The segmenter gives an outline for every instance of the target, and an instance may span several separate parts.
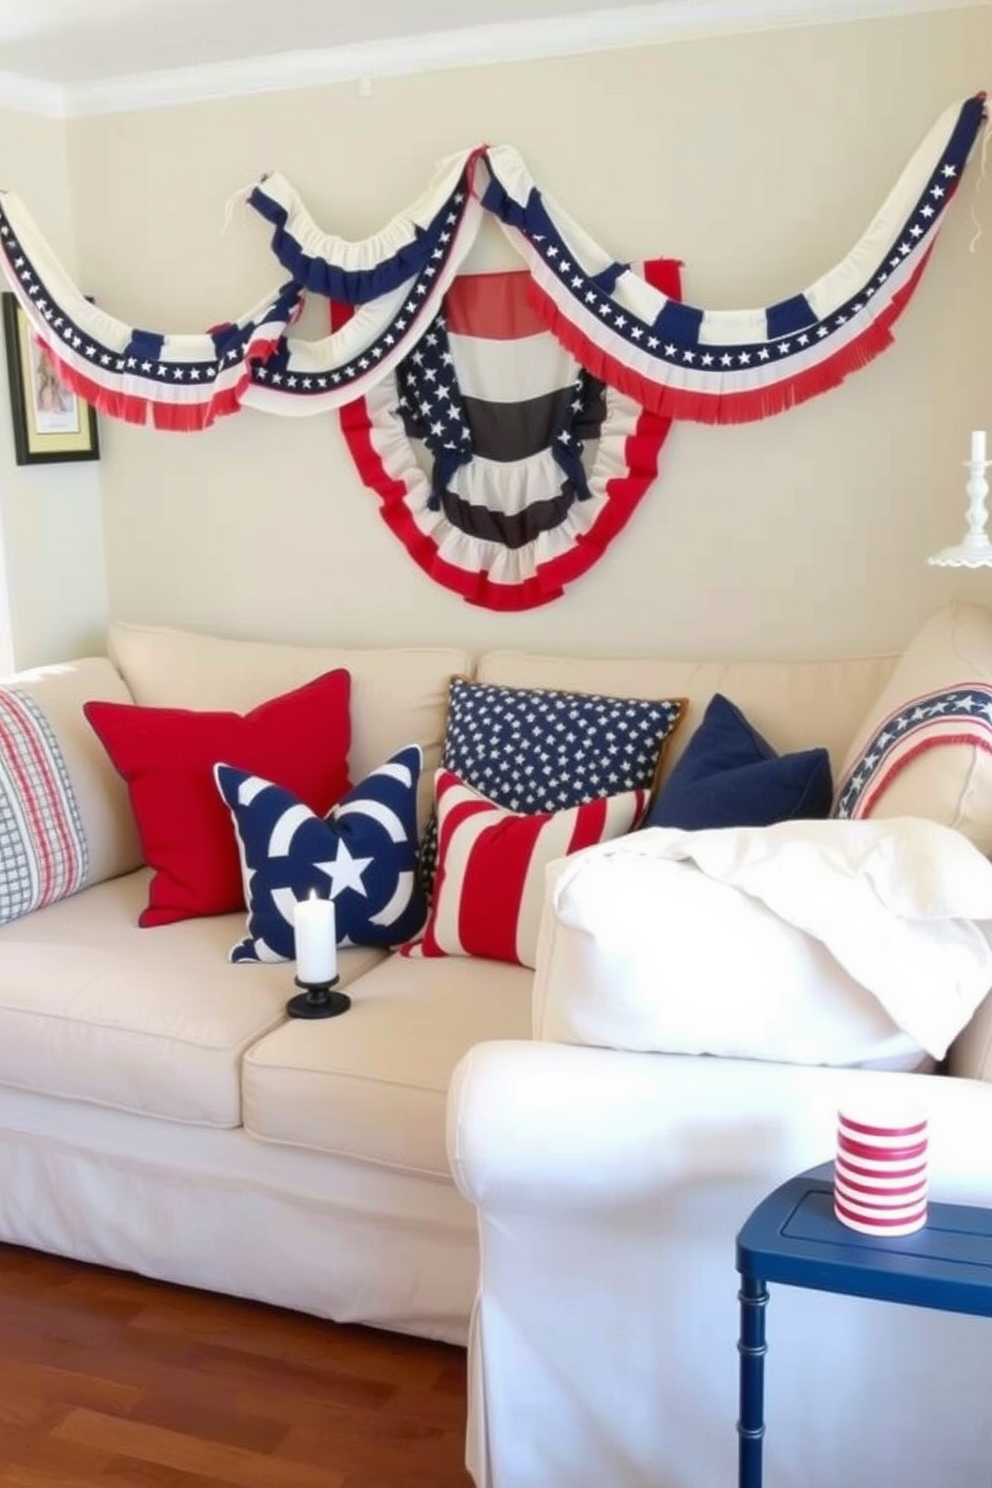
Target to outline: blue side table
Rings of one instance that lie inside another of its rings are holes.
[[[796,1175],[765,1198],[748,1217],[736,1238],[737,1269],[740,1274],[740,1391],[738,1488],[762,1488],[765,1334],[768,1282],[967,1314],[992,1317],[992,1208],[931,1202],[926,1227],[905,1238],[878,1238],[847,1229],[833,1214],[833,1161]]]

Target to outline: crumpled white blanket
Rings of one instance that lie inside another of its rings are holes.
[[[593,856],[639,855],[691,862],[700,872],[764,903],[776,916],[821,941],[844,969],[877,998],[894,1022],[936,1058],[941,1058],[992,985],[992,863],[959,832],[924,818],[903,817],[879,820],[802,820],[762,827],[689,831],[653,827],[575,855],[568,865]]]

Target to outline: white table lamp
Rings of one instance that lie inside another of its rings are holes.
[[[992,542],[986,529],[988,514],[986,503],[989,491],[986,470],[991,462],[986,457],[986,431],[972,431],[970,459],[965,463],[970,473],[966,488],[968,498],[967,517],[967,530],[963,541],[932,556],[927,560],[930,565],[975,568],[992,566]]]

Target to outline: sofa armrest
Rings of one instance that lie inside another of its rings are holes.
[[[930,1114],[932,1197],[992,1205],[992,1084],[950,1077],[624,1052],[548,1043],[496,1042],[476,1046],[460,1061],[449,1093],[448,1154],[459,1190],[478,1207],[480,1280],[470,1346],[468,1464],[479,1488],[642,1488],[654,1482],[677,1488],[736,1481],[738,1387],[736,1233],[753,1207],[780,1181],[833,1155],[837,1105],[860,1093],[918,1096]],[[986,1320],[777,1286],[770,1301],[765,1460],[766,1481],[820,1488],[899,1481],[905,1488],[982,1481],[992,1445],[992,1330]]]
[[[854,1097],[911,1096],[927,1109],[930,1119],[931,1180],[933,1196],[968,1202],[992,1203],[992,1144],[974,1140],[975,1132],[992,1130],[992,1087],[983,1081],[885,1071],[617,1051],[544,1042],[501,1041],[476,1045],[460,1062],[451,1084],[448,1113],[449,1160],[461,1192],[482,1208],[507,1204],[518,1210],[568,1207],[581,1210],[642,1201],[687,1181],[697,1185],[731,1180],[751,1190],[756,1198],[797,1171],[833,1157],[838,1105]]]

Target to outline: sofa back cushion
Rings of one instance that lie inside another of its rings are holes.
[[[838,767],[864,714],[891,675],[898,658],[894,655],[835,660],[714,662],[641,657],[625,658],[582,658],[493,649],[480,657],[476,672],[478,681],[521,687],[552,687],[643,698],[684,696],[688,701],[686,713],[665,754],[662,775],[666,779],[700,722],[711,698],[718,692],[730,698],[780,754],[823,746]]]
[[[13,674],[0,688],[0,921],[12,919],[92,884],[131,871],[142,863],[140,846],[125,787],[83,715],[83,704],[95,698],[130,704],[129,690],[107,659],[87,658]]]
[[[439,761],[449,678],[470,669],[472,659],[464,649],[436,647],[352,648],[234,639],[172,628],[117,621],[108,632],[108,650],[138,703],[179,708],[247,711],[267,699],[335,669],[344,667],[351,676],[351,744],[348,770],[353,781],[363,780],[398,750],[413,742],[422,746],[424,763],[419,811],[421,827],[429,815],[432,774]]]

